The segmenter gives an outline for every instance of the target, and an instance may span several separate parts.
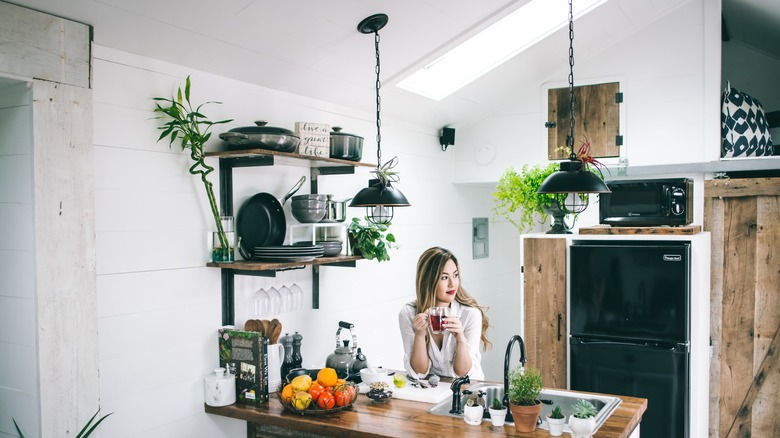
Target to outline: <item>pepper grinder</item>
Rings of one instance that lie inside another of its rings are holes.
[[[293,350],[292,355],[293,368],[302,368],[301,342],[302,343],[303,336],[296,331],[292,337],[292,346]]]
[[[284,359],[282,363],[280,369],[280,373],[283,380],[292,369],[296,368],[293,361],[293,338],[288,334],[290,333],[285,333],[285,335],[277,341],[282,344],[284,349]]]

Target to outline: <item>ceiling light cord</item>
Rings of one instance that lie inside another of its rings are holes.
[[[575,115],[574,77],[573,71],[574,63],[574,58],[573,41],[574,37],[572,0],[569,0],[569,13],[568,17],[569,21],[569,40],[570,44],[569,49],[569,60],[570,72],[568,78],[569,83],[570,111],[570,132],[567,139],[567,143],[570,149],[570,154],[569,159],[573,161],[577,158],[574,152],[574,137]]]
[[[374,32],[375,36],[376,65],[375,69],[376,75],[376,120],[377,132],[376,136],[377,146],[377,169],[379,169],[381,165],[381,117],[380,119],[381,106],[380,87],[381,89],[380,72],[380,50],[379,48],[380,38],[378,30]]]

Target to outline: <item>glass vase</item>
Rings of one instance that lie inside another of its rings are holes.
[[[234,253],[235,249],[234,216],[221,216],[220,220],[225,239],[227,245],[223,245],[223,239],[221,239],[219,231],[212,232],[211,258],[212,262],[219,263],[230,263],[235,261]]]

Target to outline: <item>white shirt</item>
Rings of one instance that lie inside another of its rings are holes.
[[[403,306],[399,313],[399,324],[404,350],[404,366],[409,375],[418,378],[425,378],[428,374],[432,373],[442,377],[461,377],[455,375],[453,365],[456,349],[456,337],[447,331],[443,332],[442,346],[440,350],[431,339],[428,343],[428,353],[430,364],[426,373],[419,374],[413,371],[410,362],[414,340],[414,330],[411,322],[417,314],[414,305],[408,304]],[[451,305],[452,314],[457,315],[462,324],[465,336],[469,346],[469,352],[472,362],[472,367],[467,374],[471,380],[484,380],[484,373],[481,367],[481,355],[479,347],[480,343],[482,326],[482,315],[479,309],[463,305],[454,300]]]

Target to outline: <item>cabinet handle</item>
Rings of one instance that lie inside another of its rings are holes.
[[[557,317],[557,340],[560,341],[561,339],[561,325],[562,315],[559,313]]]

